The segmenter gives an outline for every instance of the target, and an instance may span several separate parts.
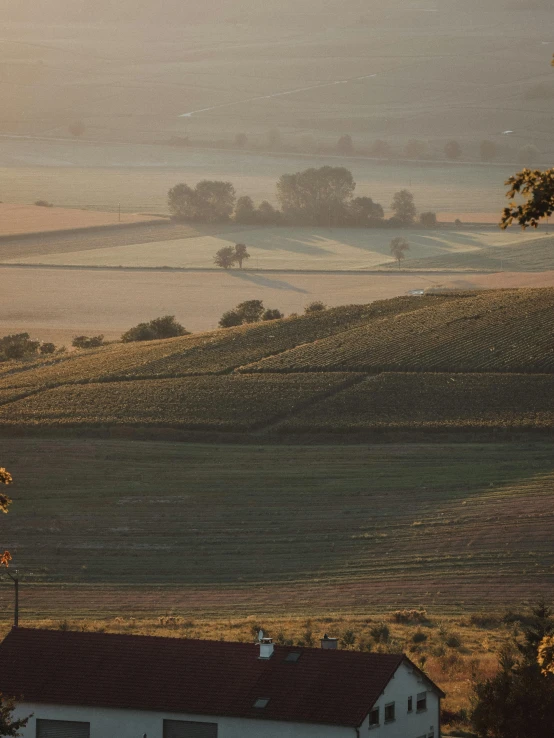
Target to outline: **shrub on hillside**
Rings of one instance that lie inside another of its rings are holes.
[[[420,623],[427,622],[428,619],[426,610],[408,609],[393,611],[392,618],[394,622],[407,624],[412,623]]]
[[[81,335],[73,338],[72,342],[72,346],[76,348],[85,349],[95,348],[103,345],[104,335],[91,336]]]
[[[54,343],[49,342],[45,342],[40,345],[39,350],[41,354],[51,354],[55,353],[56,349],[56,347]]]
[[[219,322],[220,328],[226,328],[245,324],[256,323],[260,321],[276,320],[285,317],[278,309],[265,309],[262,300],[249,300],[238,304],[233,310],[228,311],[223,314]]]
[[[180,336],[189,335],[189,332],[179,323],[175,320],[175,316],[166,315],[152,320],[147,323],[141,323],[125,332],[121,338],[122,342],[146,341],[160,339],[165,339]]]
[[[49,208],[53,207],[53,204],[48,202],[48,201],[39,199],[41,200],[39,200],[35,201],[34,205],[37,206],[43,207],[47,207]]]
[[[36,354],[40,346],[40,341],[31,340],[28,333],[22,333],[4,336],[0,341],[0,360],[4,361],[12,359],[20,359],[30,355]]]
[[[327,309],[327,306],[321,301],[314,301],[305,306],[304,310],[305,314],[308,314],[323,311]]]

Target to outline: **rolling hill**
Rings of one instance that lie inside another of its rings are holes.
[[[554,289],[531,289],[439,294],[397,298],[368,305],[348,306],[296,317],[154,342],[110,345],[99,349],[26,363],[12,362],[0,366],[0,426],[7,434],[15,429],[48,432],[52,429],[108,432],[117,426],[143,433],[164,429],[185,433],[206,431],[273,436],[286,434],[403,432],[532,431],[550,432],[554,427]]]

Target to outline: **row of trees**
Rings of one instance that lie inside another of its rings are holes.
[[[536,161],[540,153],[534,144],[526,144],[516,152],[513,148],[488,139],[473,143],[462,143],[455,139],[448,140],[439,149],[430,146],[428,142],[414,138],[408,140],[405,144],[396,146],[384,139],[377,139],[370,145],[357,141],[349,134],[343,134],[334,143],[318,140],[311,134],[305,134],[295,141],[284,139],[279,130],[273,129],[266,134],[265,139],[253,139],[243,132],[236,134],[233,140],[203,141],[199,140],[193,143],[205,146],[213,145],[219,148],[254,149],[265,151],[298,151],[310,154],[330,154],[346,156],[362,156],[383,159],[434,161],[442,159],[457,161],[461,159],[474,159],[477,155],[481,162],[488,163],[500,158],[514,160],[523,166],[529,166],[528,161],[530,156]],[[173,136],[169,141],[170,145],[183,147],[194,145],[189,137]]]
[[[277,197],[281,210],[276,209],[265,200],[257,207],[248,195],[236,199],[235,187],[229,182],[202,180],[194,188],[182,183],[169,190],[168,203],[171,214],[177,221],[213,223],[233,220],[242,224],[265,224],[272,225],[283,223],[298,225],[343,226],[356,226],[365,227],[389,225],[396,226],[415,224],[417,212],[412,194],[405,189],[395,194],[391,206],[394,216],[385,221],[383,207],[368,196],[354,197],[356,185],[351,171],[343,167],[325,166],[317,169],[310,168],[300,172],[282,175],[277,183]],[[436,216],[432,213],[422,213],[420,223],[428,228],[436,225]]]

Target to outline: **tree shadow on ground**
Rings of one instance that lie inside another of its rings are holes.
[[[308,290],[292,285],[285,281],[272,278],[263,275],[248,273],[236,270],[238,271],[228,271],[229,275],[255,284],[259,286],[279,290],[283,290],[300,293],[309,294]]]

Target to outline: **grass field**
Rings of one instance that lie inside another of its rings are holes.
[[[15,477],[13,510],[4,523],[3,544],[13,552],[15,565],[23,572],[22,605],[25,616],[87,616],[163,614],[174,610],[189,617],[321,613],[332,611],[370,613],[405,606],[457,612],[482,608],[515,607],[549,589],[554,563],[551,540],[554,533],[551,501],[554,470],[550,444],[362,446],[197,445],[116,440],[12,439],[2,441],[2,461]],[[7,616],[11,603],[5,595],[1,606]]]
[[[271,228],[243,227],[231,225],[215,226],[182,226],[166,224],[151,228],[142,236],[139,228],[125,234],[117,231],[101,234],[80,234],[60,240],[56,238],[39,238],[0,244],[0,261],[6,263],[60,266],[65,265],[89,267],[133,267],[214,268],[214,254],[223,247],[245,243],[251,258],[244,264],[248,270],[256,269],[327,270],[332,271],[395,268],[396,264],[390,252],[390,241],[397,236],[405,237],[410,246],[406,268],[439,269],[443,260],[446,269],[502,269],[502,253],[507,252],[506,264],[516,272],[519,264],[512,254],[519,253],[525,260],[526,270],[554,268],[552,240],[546,233],[526,232],[514,229],[507,232],[492,228],[463,230],[440,229],[432,230],[410,229]],[[152,241],[157,231],[161,240]]]

